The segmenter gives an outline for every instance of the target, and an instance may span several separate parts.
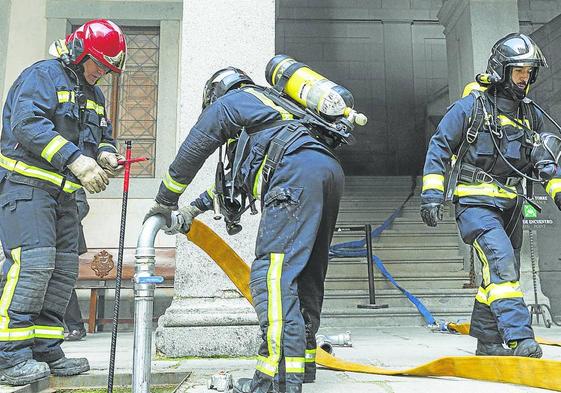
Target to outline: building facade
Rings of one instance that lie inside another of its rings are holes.
[[[10,85],[27,65],[46,57],[49,43],[66,35],[86,20],[99,17],[111,19],[123,27],[129,38],[129,58],[125,75],[119,80],[104,80],[102,84],[108,96],[110,109],[119,141],[133,139],[135,154],[153,157],[147,165],[136,167],[130,188],[126,248],[134,248],[144,214],[152,203],[162,176],[199,113],[204,81],[217,69],[229,65],[244,69],[259,83],[264,83],[264,66],[275,53],[286,53],[346,87],[353,93],[357,108],[369,117],[368,125],[356,130],[357,144],[340,151],[346,175],[417,175],[421,173],[426,143],[449,103],[458,97],[464,85],[485,68],[490,45],[511,30],[534,34],[556,67],[559,57],[557,29],[552,21],[561,13],[561,0],[349,0],[344,2],[327,0],[150,0],[110,0],[87,2],[76,0],[0,0],[0,35],[8,38],[0,41],[0,96],[5,98]],[[239,326],[256,323],[253,312],[219,271],[199,252],[188,246],[185,240],[160,234],[156,245],[163,249],[177,249],[176,299],[160,323],[158,344],[164,353],[177,356],[192,353],[188,338],[182,347],[176,337],[208,332],[221,345],[220,337],[240,332]],[[105,192],[90,197],[91,211],[84,224],[89,248],[115,249],[118,243],[122,187],[121,179],[114,179]],[[554,114],[560,109],[558,68],[553,68],[536,86]],[[245,236],[231,238],[234,247],[247,260],[251,260],[258,217],[244,217]],[[180,201],[185,204],[207,187],[214,178],[214,162],[211,158]],[[224,309],[234,310],[239,320],[231,325],[209,326],[193,316],[204,312],[216,314],[218,319]],[[216,225],[210,217],[203,219],[224,235],[223,224]],[[248,349],[254,342],[254,337],[247,333],[244,339]]]

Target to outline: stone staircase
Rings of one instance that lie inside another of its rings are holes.
[[[416,191],[392,226],[377,239],[373,239],[373,251],[382,261],[399,284],[419,298],[435,318],[448,320],[469,319],[476,289],[463,289],[463,284],[469,282],[469,272],[464,269],[464,261],[461,251],[461,240],[458,235],[454,219],[450,211],[445,211],[444,219],[437,228],[427,228],[419,217],[420,186]],[[375,269],[376,304],[388,304],[388,309],[359,309],[356,304],[367,304],[369,300],[366,257],[358,258],[335,258],[330,261],[326,280],[322,322],[322,327],[344,327],[424,325],[424,320],[410,301]],[[347,177],[345,191],[338,218],[338,226],[359,226],[370,222],[374,228],[379,225],[405,200],[411,189],[411,177]],[[364,232],[339,232],[334,235],[333,244],[364,238]]]

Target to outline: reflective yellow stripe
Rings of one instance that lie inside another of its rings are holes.
[[[273,377],[277,374],[278,366],[278,360],[274,363],[268,358],[262,356],[258,356],[257,361],[256,369],[260,371],[269,376]]]
[[[517,128],[522,129],[524,128],[520,125],[516,123],[504,115],[499,115],[498,118],[501,126],[511,126]],[[529,128],[529,121],[528,119],[518,120]]]
[[[283,329],[281,281],[281,276],[284,257],[283,253],[270,253],[270,263],[267,275],[268,307],[268,323],[267,334],[268,356],[264,364],[277,367],[281,356],[281,338]],[[271,368],[265,368],[270,372]]]
[[[248,88],[243,90],[253,95],[266,105],[278,111],[281,116],[281,120],[286,120],[293,119],[293,115],[282,107],[275,104],[272,100],[267,97],[262,93],[252,88]]]
[[[515,298],[522,298],[523,294],[518,281],[512,281],[499,284],[490,284],[487,289],[488,293],[488,304],[490,305],[495,301],[500,299]]]
[[[267,155],[266,154],[256,174],[253,187],[253,197],[258,200],[261,198],[262,183],[263,183],[262,173],[265,163],[267,159]]]
[[[490,273],[489,264],[486,256],[482,249],[477,240],[475,240],[473,244],[473,245],[477,252],[481,262],[482,262],[482,273],[484,285],[487,286],[490,284]]]
[[[484,288],[480,287],[479,286],[478,292],[476,295],[475,299],[479,302],[486,305],[489,305],[487,296],[487,292]]]
[[[4,280],[6,280],[0,301],[0,330],[4,330],[8,328],[10,319],[9,317],[8,310],[12,300],[19,277],[21,257],[21,247],[11,250],[12,264]]]
[[[115,146],[109,143],[108,143],[103,142],[98,145],[98,149],[104,148],[107,147],[111,148],[116,152],[117,150]]]
[[[104,113],[104,109],[103,105],[101,105],[91,100],[87,100],[86,103],[86,109],[90,109],[95,111],[97,114],[102,116]]]
[[[61,103],[71,102],[75,102],[75,92],[73,91],[57,91],[58,102]]]
[[[183,184],[178,182],[173,179],[172,178],[168,171],[165,176],[163,180],[163,182],[166,188],[172,192],[179,194],[183,193],[185,190],[187,186],[187,184]]]
[[[423,192],[429,189],[435,189],[444,192],[444,177],[443,175],[435,174],[428,174],[423,177],[423,181],[422,192]]]
[[[308,363],[315,362],[316,354],[316,349],[306,349],[305,354],[305,362]]]
[[[291,373],[304,373],[305,362],[305,358],[301,357],[285,357],[285,362],[286,372]]]
[[[213,184],[212,186],[207,189],[207,192],[210,198],[213,199],[214,199],[215,193],[215,185]]]
[[[75,97],[75,91],[57,91],[57,96],[59,104],[60,103],[72,102],[76,102]],[[104,115],[105,111],[104,106],[92,100],[86,100],[86,108],[95,111],[99,115]]]
[[[458,184],[455,190],[454,194],[459,197],[472,196],[484,196],[500,198],[513,199],[517,196],[515,193],[505,191],[501,188],[494,184],[477,183],[479,184]],[[516,191],[515,187],[507,187],[506,188]]]
[[[546,188],[546,192],[553,198],[555,198],[556,194],[561,190],[561,179],[551,179],[547,184]]]
[[[0,166],[10,171],[15,172],[24,176],[35,178],[49,182],[59,187],[64,183],[63,190],[68,193],[72,193],[81,188],[81,185],[68,181],[65,182],[63,176],[57,173],[40,168],[28,165],[23,162],[12,159],[5,156],[0,153]]]
[[[31,327],[21,328],[4,329],[0,329],[0,341],[21,341],[35,338],[34,329],[32,325]]]
[[[57,135],[47,144],[41,153],[41,156],[50,163],[54,155],[68,142],[66,139],[59,135]]]
[[[62,327],[44,326],[36,325],[34,330],[35,330],[35,338],[58,339],[64,339],[64,330]]]

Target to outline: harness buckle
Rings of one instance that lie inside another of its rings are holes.
[[[512,177],[507,177],[504,183],[507,186],[515,186],[519,184],[521,180],[519,177],[514,177],[514,176]]]
[[[472,126],[467,130],[466,135],[466,140],[469,144],[473,144],[476,140],[478,135],[478,130]]]
[[[271,173],[273,167],[269,164],[269,160],[267,159],[266,163],[264,164],[261,176],[262,176],[264,182],[267,183],[269,182]]]
[[[484,183],[488,184],[493,183],[494,180],[492,176],[486,172],[482,170],[475,172],[474,180],[479,183]]]

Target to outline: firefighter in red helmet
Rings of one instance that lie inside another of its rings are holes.
[[[105,190],[110,175],[121,168],[118,164],[119,157],[112,135],[112,127],[106,113],[104,96],[96,82],[108,72],[122,73],[126,57],[125,36],[117,25],[107,20],[99,19],[87,22],[66,38],[54,42],[49,52],[57,58],[37,62],[23,71],[11,87],[4,106],[0,142],[0,239],[6,260],[3,266],[3,277],[0,287],[0,383],[11,385],[28,384],[52,374],[62,376],[77,375],[90,369],[86,358],[66,358],[60,345],[63,341],[63,316],[78,274],[78,214],[74,192],[83,187],[92,194]]]

